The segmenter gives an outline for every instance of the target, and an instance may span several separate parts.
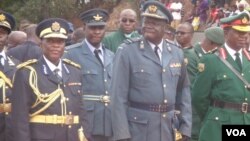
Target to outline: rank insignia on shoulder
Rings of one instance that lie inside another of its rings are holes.
[[[170,65],[171,68],[181,67],[181,64],[179,63],[173,63],[171,64]]]
[[[62,59],[64,62],[75,67],[79,68],[80,70],[81,66],[80,65],[68,59]]]
[[[37,62],[39,60],[35,59],[30,59],[32,60],[29,60],[18,65],[17,68],[18,69],[22,68],[23,67]]]
[[[205,69],[205,64],[203,63],[199,63],[198,66],[198,70],[199,72],[203,72]]]
[[[185,65],[188,65],[188,58],[184,58],[184,61]]]

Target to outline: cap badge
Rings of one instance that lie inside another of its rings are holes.
[[[156,13],[157,9],[158,8],[154,5],[150,5],[148,8],[149,13]]]
[[[60,28],[61,28],[59,23],[58,22],[54,22],[54,24],[53,22],[51,27],[52,31],[55,31],[56,32],[60,30]]]
[[[6,18],[4,14],[0,14],[0,21],[4,21]]]
[[[95,15],[97,16],[93,16],[93,17],[95,21],[99,21],[104,17],[99,16],[99,14]]]
[[[245,24],[248,22],[247,18],[245,16],[242,20],[242,23]]]

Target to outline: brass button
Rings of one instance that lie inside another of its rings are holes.
[[[7,103],[9,100],[9,98],[6,98]]]
[[[248,101],[248,98],[245,98],[245,101]]]
[[[108,103],[103,104],[106,106],[108,106]]]
[[[224,75],[222,76],[225,78],[228,76]]]
[[[134,120],[137,120],[137,117],[134,117]]]
[[[242,76],[244,76],[244,73],[241,73]]]
[[[105,91],[105,94],[108,94],[108,91]]]
[[[72,115],[72,112],[70,110],[69,115]]]
[[[166,114],[163,114],[162,117],[165,118],[166,116]]]
[[[166,84],[164,84],[163,86],[165,89],[166,85]]]
[[[107,82],[106,78],[104,81],[105,82]]]
[[[73,127],[71,126],[70,124],[68,127],[69,129]]]
[[[164,69],[161,71],[166,72],[166,70]]]
[[[219,120],[219,117],[215,117],[215,120]]]
[[[141,68],[141,72],[144,72],[143,68],[142,70]]]

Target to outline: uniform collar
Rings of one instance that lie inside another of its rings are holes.
[[[50,61],[43,55],[43,57],[49,68],[52,72],[56,69],[58,68],[59,70],[59,72],[58,72],[61,77],[62,75],[62,63],[61,58],[58,65],[57,66],[55,65]]]
[[[225,43],[225,47],[227,51],[229,54],[230,56],[231,54],[231,56],[235,61],[236,58],[235,53],[238,51],[236,51],[229,47],[227,43]],[[241,61],[242,59],[242,49],[241,49],[237,52],[239,53]]]
[[[163,38],[161,41],[157,46],[159,47],[161,53],[163,49]],[[154,49],[156,45],[149,41],[148,42],[149,44],[153,50],[154,50]]]
[[[87,45],[93,54],[94,54],[94,50],[96,49],[100,50],[102,55],[103,55],[103,52],[102,43],[99,48],[95,48],[94,46],[89,43],[87,39],[85,39],[85,41]]]

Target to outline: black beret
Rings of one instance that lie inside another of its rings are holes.
[[[106,25],[107,20],[109,19],[109,15],[107,11],[103,9],[97,8],[93,9],[92,9],[84,12],[80,14],[80,18],[86,25],[91,26],[101,26]]]
[[[69,30],[69,25],[67,21],[63,19],[57,18],[48,18],[50,19],[46,19],[39,23],[36,29],[36,35],[40,38],[60,38],[67,39],[67,35]]]

